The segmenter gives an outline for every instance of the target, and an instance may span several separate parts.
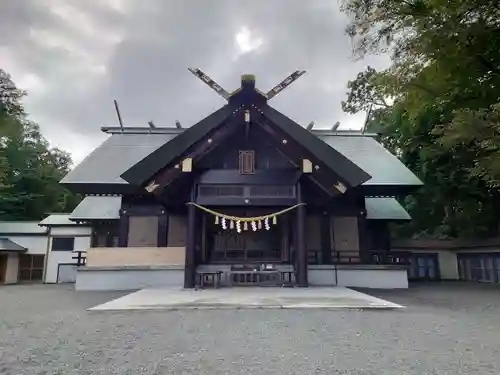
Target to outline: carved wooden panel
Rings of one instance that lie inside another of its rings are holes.
[[[338,251],[359,251],[359,240],[358,221],[358,217],[334,217],[332,226],[333,230],[333,235],[335,243],[335,249]]]
[[[243,151],[239,151],[239,170],[241,174],[251,174],[255,173],[255,152],[252,150],[247,150]]]
[[[149,246],[154,247],[158,245],[158,216],[130,216],[129,219],[128,247],[147,247]]]
[[[168,246],[186,246],[187,217],[182,215],[170,215],[168,225],[168,238],[167,242]]]

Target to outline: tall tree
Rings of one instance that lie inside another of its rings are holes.
[[[29,121],[22,105],[21,100],[26,93],[16,87],[7,73],[0,69],[0,220],[40,220],[47,212],[68,212],[78,203],[79,198],[62,187],[59,183],[60,179],[68,172],[71,164],[70,155],[58,149],[51,148],[41,133],[38,125]]]
[[[351,113],[366,109],[369,104],[376,105],[370,122],[384,130],[383,142],[399,154],[403,160],[424,180],[425,187],[408,199],[407,204],[415,220],[406,231],[415,234],[424,232],[437,236],[474,236],[495,234],[498,229],[497,211],[500,206],[500,155],[498,103],[500,99],[500,10],[498,1],[482,0],[459,0],[452,2],[441,0],[346,0],[343,8],[350,16],[352,21],[347,30],[350,36],[355,39],[356,53],[360,58],[368,53],[391,52],[393,65],[380,73],[370,68],[349,85],[348,99],[343,104],[344,110]]]

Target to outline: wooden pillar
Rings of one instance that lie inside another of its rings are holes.
[[[362,263],[370,263],[372,258],[372,254],[370,249],[369,242],[370,242],[369,235],[370,234],[368,229],[366,219],[364,215],[360,215],[357,220],[358,230],[359,257],[360,257]]]
[[[323,264],[332,264],[331,254],[331,250],[330,227],[330,217],[328,213],[324,212],[321,217],[321,262]]]
[[[129,215],[127,210],[123,209],[120,211],[119,232],[119,247],[127,247],[128,245],[129,220]]]
[[[308,287],[308,264],[306,244],[305,228],[306,226],[306,210],[304,205],[302,205],[297,208],[296,221],[297,219],[297,233],[296,238],[297,242],[296,246],[297,268],[296,272],[297,282],[298,287]],[[297,184],[297,193],[298,203],[303,203],[302,196],[302,190],[300,180]]]
[[[159,215],[158,222],[158,247],[166,247],[168,242],[168,215],[165,210],[161,210],[161,215]]]
[[[196,209],[194,205],[188,205],[187,221],[186,240],[185,263],[184,288],[195,288],[196,264]]]

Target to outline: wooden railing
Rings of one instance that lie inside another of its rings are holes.
[[[330,257],[330,261],[325,262],[323,258],[322,250],[308,250],[308,264],[316,265],[325,264],[355,264],[378,265],[409,265],[410,252],[378,250],[362,250],[360,251],[356,250],[350,251],[332,251]]]

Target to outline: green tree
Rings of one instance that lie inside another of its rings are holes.
[[[360,74],[355,81],[349,83],[348,99],[342,104],[345,111],[355,113],[374,105],[370,124],[383,130],[382,141],[400,156],[404,162],[423,179],[425,187],[407,199],[406,203],[414,218],[413,224],[402,229],[404,234],[429,234],[435,236],[472,236],[497,234],[498,226],[497,210],[500,206],[499,190],[500,182],[498,101],[500,97],[500,9],[497,1],[477,0],[473,1],[415,0],[404,1],[384,0],[346,0],[343,8],[350,16],[352,21],[347,30],[355,42],[355,52],[360,58],[368,53],[389,52],[392,57],[392,67],[380,72],[370,69]]]
[[[71,165],[71,159],[69,154],[58,149],[51,148],[41,133],[38,125],[29,121],[20,100],[26,93],[18,89],[7,74],[0,69],[0,220],[40,220],[47,212],[67,212],[75,207],[80,198],[63,188],[59,183],[60,179],[68,172]]]

